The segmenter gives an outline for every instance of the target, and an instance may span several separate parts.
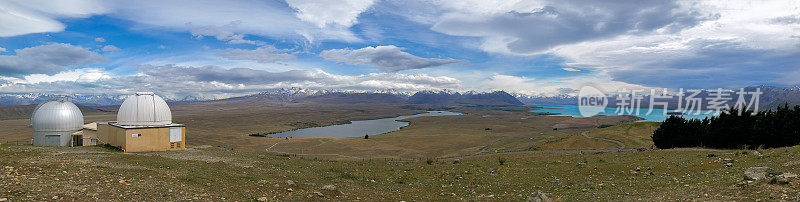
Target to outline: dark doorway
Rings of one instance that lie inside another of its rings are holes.
[[[82,135],[72,135],[72,142],[73,142],[72,146],[83,146],[83,140]]]

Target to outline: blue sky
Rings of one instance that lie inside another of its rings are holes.
[[[569,1],[447,1],[425,0],[393,1],[367,0],[313,1],[306,0],[264,1],[233,0],[229,1],[115,1],[69,0],[56,2],[33,0],[0,0],[0,93],[26,93],[30,92],[100,94],[125,94],[137,91],[154,91],[170,98],[186,97],[221,98],[252,93],[268,89],[295,87],[318,89],[375,90],[392,89],[409,92],[440,89],[488,91],[499,90],[532,95],[552,95],[589,85],[608,91],[639,88],[735,88],[753,85],[795,86],[800,82],[800,4],[796,1],[625,1],[603,2]]]

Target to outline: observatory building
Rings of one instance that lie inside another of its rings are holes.
[[[171,112],[166,102],[159,96],[151,92],[139,92],[129,97],[123,102],[118,111],[117,117],[117,121],[101,122],[97,123],[96,127],[97,131],[97,136],[100,142],[112,145],[120,148],[126,152],[170,151],[175,150],[185,150],[185,125],[172,123],[172,119]]]
[[[33,129],[33,145],[40,146],[80,146],[83,140],[81,133],[82,126],[84,123],[84,119],[80,109],[67,98],[56,98],[58,99],[46,100],[39,104],[34,110],[31,120],[31,126]]]

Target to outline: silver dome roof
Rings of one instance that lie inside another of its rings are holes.
[[[76,131],[81,129],[81,127],[84,123],[84,118],[79,108],[68,99],[64,98],[59,98],[61,99],[47,100],[42,102],[36,107],[31,118],[31,124],[34,131]]]
[[[150,126],[171,124],[172,122],[171,112],[166,102],[159,96],[151,92],[138,92],[125,100],[120,107],[117,116],[117,124],[122,125]]]

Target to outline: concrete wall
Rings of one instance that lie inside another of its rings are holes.
[[[72,134],[78,131],[63,131],[59,132],[43,131],[34,131],[33,140],[33,145],[38,146],[71,146]],[[58,136],[58,142],[54,144],[48,144],[46,141],[47,136]]]

